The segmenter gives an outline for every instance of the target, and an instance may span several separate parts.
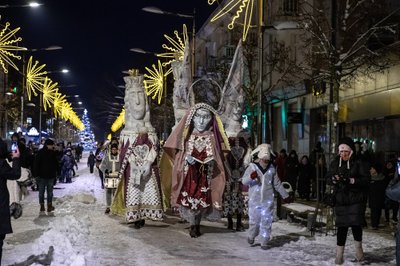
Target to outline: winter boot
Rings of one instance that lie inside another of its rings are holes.
[[[195,225],[191,225],[190,228],[189,234],[191,237],[192,238],[196,238],[198,237],[196,233],[196,227]]]
[[[196,225],[195,226],[195,230],[197,237],[201,236],[202,234],[200,231],[200,224]]]
[[[42,202],[40,205],[40,212],[45,212],[46,211],[45,208],[44,204]]]
[[[237,220],[236,227],[236,231],[245,231],[244,227],[242,223],[242,216],[241,214],[237,214]]]
[[[140,222],[140,227],[144,227],[145,223],[145,221],[143,218]]]
[[[54,211],[55,208],[52,206],[52,203],[48,203],[47,207],[47,211],[50,212]]]
[[[355,253],[357,261],[361,262],[362,261],[364,260],[364,255],[362,246],[362,242],[360,241],[355,241]]]
[[[335,264],[338,265],[342,265],[344,262],[343,256],[344,252],[344,246],[337,246],[336,249],[336,253]]]
[[[227,229],[229,230],[233,230],[233,222],[232,215],[228,214],[227,218],[228,222],[228,226]]]

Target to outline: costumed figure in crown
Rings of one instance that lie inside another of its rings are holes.
[[[235,53],[229,74],[223,88],[219,112],[221,116],[231,149],[230,153],[226,157],[227,180],[224,195],[224,214],[227,218],[228,222],[228,229],[233,230],[233,216],[236,216],[236,231],[244,231],[244,227],[242,223],[242,219],[246,210],[243,192],[247,193],[247,187],[241,183],[241,178],[247,165],[250,163],[251,159],[250,133],[242,128],[242,116],[244,105],[244,95],[242,87],[243,83],[243,53],[241,40],[236,49]]]
[[[158,145],[158,139],[155,130],[151,124],[149,107],[144,90],[143,81],[143,75],[139,75],[137,71],[130,71],[130,76],[123,77],[126,84],[125,99],[125,127],[122,131],[120,136],[121,146],[120,157],[121,165],[119,173],[121,180],[119,183],[111,208],[111,213],[119,215],[124,215],[126,223],[135,223],[135,228],[140,228],[145,224],[145,220],[154,220],[159,221],[163,219],[159,173],[157,165]]]

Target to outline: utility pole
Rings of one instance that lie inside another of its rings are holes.
[[[259,66],[258,91],[257,100],[258,104],[257,109],[258,110],[257,115],[257,136],[255,145],[257,146],[258,145],[262,143],[262,122],[263,90],[263,51],[264,39],[263,32],[264,28],[263,15],[263,0],[259,0],[258,9],[259,13],[258,30],[258,62]]]
[[[337,69],[334,61],[333,60],[333,53],[331,56],[330,69],[331,73],[330,78],[330,90],[328,110],[328,120],[329,144],[329,153],[334,154],[336,149],[338,134],[338,123],[339,101],[339,86],[337,78]],[[336,50],[337,42],[337,5],[336,0],[331,0],[331,21],[332,25],[331,42],[334,50]]]

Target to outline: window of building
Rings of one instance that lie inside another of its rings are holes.
[[[283,15],[290,16],[297,16],[298,14],[299,4],[299,0],[281,0],[281,10]]]

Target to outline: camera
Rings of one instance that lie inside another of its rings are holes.
[[[11,150],[12,152],[16,152],[17,148],[17,142],[15,141],[13,141],[11,145]]]
[[[348,176],[343,173],[339,173],[338,175],[339,177],[339,182],[347,183],[348,179],[349,180]]]

